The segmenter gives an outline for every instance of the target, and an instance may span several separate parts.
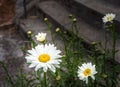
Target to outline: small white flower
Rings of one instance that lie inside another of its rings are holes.
[[[49,68],[52,72],[55,72],[57,67],[58,68],[61,66],[59,66],[62,61],[60,58],[62,56],[60,55],[61,51],[56,49],[56,47],[52,44],[50,44],[46,45],[48,44],[42,45],[43,44],[39,45],[38,45],[34,48],[31,49],[33,50],[28,50],[28,55],[25,57],[28,63],[30,63],[29,68],[31,68],[35,67],[35,71],[40,70],[38,69],[43,69],[44,73],[45,71],[46,73]]]
[[[95,68],[95,65],[93,65],[90,63],[83,63],[81,67],[79,65],[78,69],[79,67],[77,74],[78,72],[78,76],[80,80],[86,81],[86,84],[88,84],[88,77],[91,77],[94,81],[95,79],[94,75],[97,73],[97,72]]]
[[[110,22],[114,22],[113,21],[116,15],[112,13],[109,13],[105,15],[102,19],[104,23]]]
[[[46,37],[46,33],[39,33],[35,36],[36,38],[36,40],[41,42],[45,41]]]

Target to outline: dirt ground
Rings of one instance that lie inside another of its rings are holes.
[[[0,25],[6,22],[8,22],[12,20],[14,16],[15,12],[15,0],[0,0]]]

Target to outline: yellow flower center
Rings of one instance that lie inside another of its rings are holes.
[[[85,69],[83,73],[84,73],[85,76],[89,76],[91,73],[91,69],[87,68],[89,69]]]
[[[38,58],[39,61],[45,63],[49,61],[50,60],[50,56],[47,54],[41,54]]]
[[[108,19],[106,20],[110,21],[112,17],[110,16],[106,18]]]

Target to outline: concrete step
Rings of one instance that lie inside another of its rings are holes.
[[[58,26],[62,26],[61,27],[68,30],[69,31],[71,27],[71,23],[68,17],[69,13],[70,15],[71,13],[59,4],[57,2],[53,1],[44,1],[46,2],[42,2],[37,5],[37,7],[39,10],[40,14],[43,14],[44,16],[49,18],[51,22]],[[102,42],[103,45],[104,43],[104,30],[102,29],[98,29],[95,27],[94,27],[90,24],[89,24],[83,20],[83,19],[79,17],[79,19],[77,21],[77,25],[79,30],[78,35],[80,37],[84,38],[86,42],[90,43],[94,41],[98,42]],[[120,51],[120,39],[118,39],[117,45],[117,49],[119,49]],[[116,56],[118,57],[116,58],[119,63],[120,61],[120,53],[119,51],[117,55]],[[112,44],[111,43],[111,38],[110,36],[110,41],[109,46],[111,49]]]
[[[90,24],[99,28],[101,28],[102,24],[103,25],[102,21],[102,17],[106,14],[108,13],[112,13],[116,14],[116,20],[115,18],[116,22],[115,20],[116,24],[116,31],[119,32],[120,35],[120,6],[114,5],[115,4],[110,4],[110,3],[104,0],[91,0],[93,1],[85,0],[71,0],[71,2],[69,2],[70,6],[70,11],[74,12],[76,15],[82,18],[87,22]]]
[[[104,0],[102,1],[106,1],[106,2],[111,4],[118,5],[119,7],[120,3],[120,0]]]
[[[64,7],[60,7],[62,6],[57,3],[58,2],[52,1],[49,1],[45,2],[39,3],[38,7],[40,11],[41,12],[45,14],[45,16],[54,21],[55,24],[59,26],[59,25],[64,27],[66,29],[70,30],[72,22],[71,24],[71,22],[68,16],[71,14],[69,11],[67,11]],[[96,35],[95,33],[95,36],[92,36],[90,35],[93,35],[93,33],[91,32],[96,31],[97,33],[97,30],[88,24],[83,21],[82,19],[79,19],[77,24],[78,24],[80,36],[85,38],[87,41],[87,42],[91,42],[91,41],[96,40],[97,40]],[[92,37],[88,37],[88,35],[89,35]],[[95,38],[92,40],[93,37]],[[101,31],[100,29],[99,31]]]

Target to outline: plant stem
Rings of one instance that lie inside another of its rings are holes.
[[[103,58],[104,66],[103,67],[103,71],[105,74],[105,67],[106,69],[105,65],[106,59],[107,47],[108,37],[107,30],[105,30],[105,46]]]
[[[114,60],[115,56],[115,52],[116,48],[115,50],[116,46],[116,34],[114,28],[112,34],[113,32],[113,51],[112,49],[113,56],[112,56]]]
[[[50,32],[53,44],[55,44],[53,37],[52,28],[51,24],[48,22],[47,21],[48,28]]]
[[[6,74],[10,83],[11,83],[12,87],[14,87],[14,83],[10,75],[9,74],[5,64],[4,63],[0,61],[0,63],[5,71]]]
[[[47,87],[46,78],[46,72],[44,72],[44,87]]]
[[[116,47],[116,31],[115,33],[114,23],[112,26],[112,32],[113,44],[112,55],[113,61],[115,59]],[[113,78],[116,82],[116,78],[114,78],[115,74],[115,70],[114,72],[115,66],[113,64],[113,73],[112,80]],[[114,81],[113,80],[112,86],[115,86],[116,85]]]

